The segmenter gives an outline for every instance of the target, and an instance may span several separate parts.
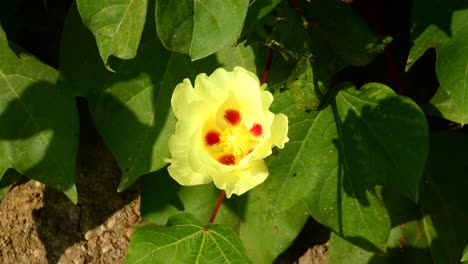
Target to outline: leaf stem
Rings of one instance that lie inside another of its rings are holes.
[[[218,199],[215,207],[212,213],[208,223],[211,224],[213,223],[215,219],[219,209],[225,196],[225,192],[226,191],[222,190]]]
[[[262,76],[261,80],[261,84],[267,83],[266,82],[268,78],[269,73],[272,61],[273,50],[271,47],[268,52],[268,53],[266,61],[264,70]]]

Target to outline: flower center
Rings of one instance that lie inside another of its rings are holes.
[[[219,162],[225,165],[235,165],[243,158],[251,152],[257,145],[263,133],[263,127],[258,123],[253,123],[252,127],[247,127],[239,110],[235,109],[229,109],[224,112],[223,117],[227,124],[227,126],[222,132],[217,128],[210,129],[204,133],[204,141],[208,151],[212,157],[216,159]]]
[[[231,153],[237,158],[242,158],[246,155],[249,150],[250,146],[250,134],[246,133],[245,129],[241,127],[227,127],[223,132],[220,137],[220,146],[224,152]]]

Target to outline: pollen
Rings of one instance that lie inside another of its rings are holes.
[[[232,125],[234,126],[238,125],[241,121],[242,117],[240,112],[238,110],[234,109],[229,109],[225,111],[224,115],[224,119]]]
[[[220,137],[220,145],[225,152],[230,153],[237,157],[241,158],[246,155],[247,152],[250,147],[249,133],[244,129],[240,127],[231,127],[224,130]]]
[[[250,130],[250,132],[253,136],[257,137],[261,136],[263,132],[262,130],[262,126],[260,124],[256,123],[255,122]]]
[[[212,130],[205,135],[205,143],[209,146],[211,146],[219,143],[220,141],[220,133],[216,131]]]

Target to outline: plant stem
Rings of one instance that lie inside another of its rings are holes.
[[[261,84],[263,84],[267,81],[271,65],[272,60],[273,50],[271,47],[268,52],[268,53],[266,61],[264,70],[262,76],[261,80]]]
[[[219,209],[225,196],[225,192],[226,191],[222,190],[218,199],[215,207],[212,213],[208,223],[211,224],[213,223],[215,219]]]

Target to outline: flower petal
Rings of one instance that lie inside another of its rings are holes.
[[[284,148],[284,144],[289,141],[289,139],[287,135],[288,133],[288,119],[286,115],[279,113],[281,114],[276,114],[273,122],[271,126],[271,131],[275,131],[272,134],[271,139],[270,139],[273,146],[277,146],[279,148]]]
[[[189,79],[184,79],[183,82],[177,85],[173,92],[171,103],[173,111],[176,117],[180,120],[191,116],[192,111],[190,106],[194,103],[200,100],[200,96],[196,94],[192,85]]]
[[[180,184],[184,186],[190,186],[204,184],[208,183],[212,181],[212,177],[210,175],[202,173],[198,173],[194,171],[181,160],[176,161],[172,161],[171,165],[167,168],[170,175],[175,180]]]
[[[268,175],[268,168],[263,160],[258,160],[253,162],[252,162],[248,168],[241,170],[234,170],[230,172],[225,174],[221,174],[213,175],[213,180],[215,185],[220,189],[225,190],[227,198],[230,198],[232,194],[240,195],[244,193],[258,185],[264,182]]]

